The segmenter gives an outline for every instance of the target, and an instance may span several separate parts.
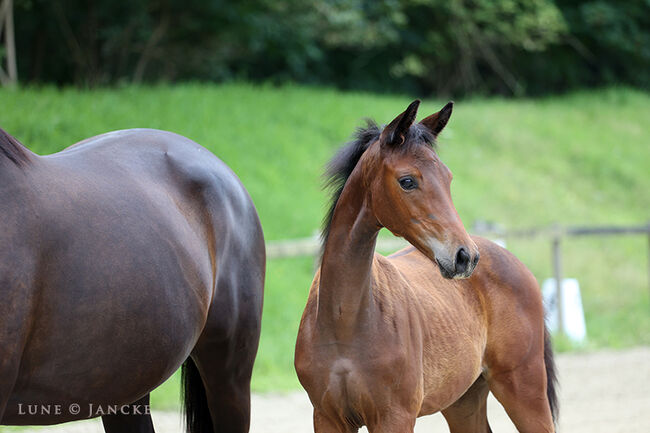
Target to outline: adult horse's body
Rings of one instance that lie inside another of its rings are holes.
[[[115,405],[148,403],[149,393],[183,364],[188,425],[190,431],[248,432],[251,371],[259,339],[265,265],[264,241],[256,210],[240,181],[217,157],[189,139],[169,132],[139,129],[114,132],[91,138],[54,155],[36,156],[0,129],[0,424],[52,424],[99,415]],[[108,432],[153,432],[150,415],[134,416],[140,409],[127,408],[102,419]]]
[[[486,415],[487,390],[492,391],[522,433],[553,432],[556,403],[552,354],[545,329],[540,291],[534,277],[511,253],[484,239],[467,235],[450,197],[451,173],[438,158],[432,145],[451,115],[452,104],[414,125],[418,101],[382,130],[373,125],[359,131],[356,141],[343,148],[330,164],[328,173],[335,189],[332,207],[326,223],[322,264],[315,277],[300,326],[295,357],[296,371],[314,406],[314,426],[316,433],[353,432],[365,424],[371,433],[412,433],[416,417],[442,411],[453,433],[490,431]],[[382,226],[405,238],[413,245],[387,258],[374,253],[377,234]]]

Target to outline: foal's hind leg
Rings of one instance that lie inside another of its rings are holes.
[[[101,417],[104,427],[105,433],[154,433],[153,423],[150,414],[123,414],[119,413],[117,414],[106,415]],[[146,396],[135,402],[130,405],[130,410],[135,406],[140,406],[142,413],[149,404],[149,393]]]
[[[450,428],[450,433],[491,433],[487,417],[487,398],[489,391],[487,382],[481,375],[459,400],[442,412]]]
[[[490,390],[502,405],[520,433],[550,433],[555,431],[554,425],[546,390],[547,384],[546,372],[543,355],[531,356],[527,361],[513,369],[502,370],[492,369],[488,381]]]

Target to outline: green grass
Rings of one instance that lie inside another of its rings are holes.
[[[37,153],[52,153],[86,137],[115,129],[138,127],[160,128],[186,135],[212,150],[240,176],[256,203],[268,241],[309,236],[318,228],[326,200],[319,185],[323,165],[365,116],[385,123],[405,108],[411,98],[357,93],[343,93],[330,89],[258,86],[239,84],[217,86],[192,84],[170,87],[127,87],[119,89],[85,91],[72,89],[28,88],[15,91],[0,90],[0,125]],[[477,219],[491,220],[512,228],[551,224],[619,224],[638,223],[650,220],[650,95],[627,89],[611,89],[531,100],[474,99],[457,102],[452,120],[440,139],[440,155],[455,174],[452,191],[456,206],[467,228]],[[583,294],[589,340],[585,349],[650,344],[650,305],[647,279],[648,239],[643,237],[568,239],[563,246],[565,276],[579,278]],[[253,382],[255,391],[289,390],[298,386],[292,366],[293,347],[300,317],[312,275],[313,261],[308,258],[269,261],[262,336]],[[551,275],[549,243],[545,241],[511,241],[508,247],[526,263],[541,281]],[[177,403],[177,375],[153,395],[154,407],[174,407]],[[421,116],[437,111],[446,101],[423,101]],[[563,342],[558,349],[570,348]]]

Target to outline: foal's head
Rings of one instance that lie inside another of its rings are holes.
[[[366,206],[370,208],[380,226],[385,227],[396,235],[403,237],[438,265],[443,276],[447,278],[466,278],[471,275],[479,260],[478,248],[465,230],[451,199],[450,188],[452,173],[438,157],[434,149],[435,139],[447,124],[452,111],[453,103],[449,103],[438,112],[414,124],[419,101],[414,101],[409,107],[382,130],[372,126],[368,129],[360,131],[359,140],[366,132],[366,144],[355,168],[360,169],[366,191]],[[373,127],[375,132],[369,132]]]

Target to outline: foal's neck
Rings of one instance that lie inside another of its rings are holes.
[[[349,331],[353,331],[357,325],[361,325],[372,311],[372,266],[377,235],[380,228],[378,221],[367,205],[359,171],[352,174],[342,192],[335,209],[330,226],[329,234],[324,250],[319,283],[318,312],[318,320],[325,325],[320,329],[333,330],[337,339],[345,339]]]

